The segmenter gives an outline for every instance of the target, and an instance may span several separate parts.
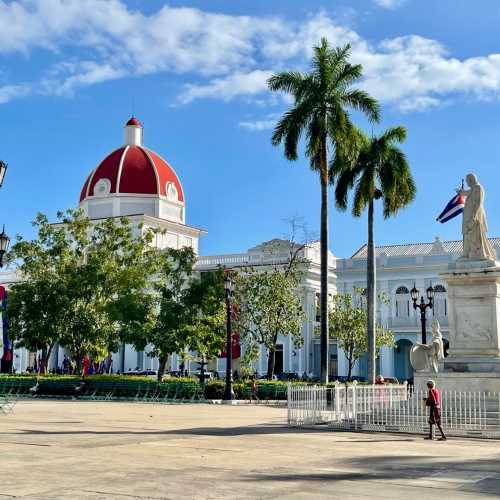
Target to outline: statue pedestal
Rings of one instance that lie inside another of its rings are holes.
[[[490,373],[495,372],[500,373],[500,264],[494,261],[480,261],[458,260],[448,271],[440,276],[448,285],[448,294],[449,339],[450,345],[449,354],[444,363],[444,372],[465,373],[469,372]]]
[[[494,372],[489,373],[483,372],[442,372],[438,373],[421,371],[414,373],[414,389],[426,392],[428,390],[426,384],[428,380],[435,380],[437,387],[440,391],[475,392],[489,392],[496,393],[500,392],[500,372]]]

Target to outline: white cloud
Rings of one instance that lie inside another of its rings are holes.
[[[6,85],[4,86],[0,86],[0,104],[6,103],[16,98],[24,97],[30,93],[31,89],[26,85]]]
[[[246,73],[236,72],[226,77],[213,79],[209,83],[200,85],[198,84],[187,84],[179,96],[179,102],[186,104],[196,99],[205,98],[216,98],[228,101],[240,95],[251,96],[259,94],[267,91],[267,81],[272,74],[271,71],[256,70]]]
[[[353,61],[363,64],[364,74],[363,86],[377,98],[406,112],[431,108],[464,96],[480,99],[496,99],[500,97],[500,54],[481,55],[466,59],[454,58],[438,41],[417,36],[404,36],[376,42],[365,39],[360,34],[323,12],[305,18],[299,23],[277,17],[239,16],[214,13],[192,8],[176,8],[165,5],[158,11],[148,14],[128,8],[122,0],[0,0],[0,60],[20,53],[32,58],[32,51],[46,51],[51,62],[33,83],[4,82],[0,90],[0,103],[35,91],[58,95],[71,95],[81,87],[115,79],[161,72],[183,74],[188,82],[180,89],[178,103],[185,104],[198,99],[210,98],[229,101],[238,97],[245,97],[269,107],[273,105],[265,82],[270,74],[286,68],[307,69],[313,45],[325,35],[333,46],[351,42]],[[387,7],[396,5],[395,0],[377,0]],[[274,97],[274,104],[282,101]]]
[[[394,9],[400,6],[408,0],[373,0],[375,4],[383,8],[392,9]]]
[[[269,130],[273,129],[275,126],[279,115],[273,114],[269,114],[265,118],[256,120],[242,121],[239,122],[239,127],[254,132]]]
[[[108,63],[100,64],[93,61],[80,61],[76,63],[62,63],[52,68],[49,75],[41,81],[42,93],[63,96],[61,95],[72,96],[77,88],[84,86],[124,77],[126,74],[123,69],[117,68]]]

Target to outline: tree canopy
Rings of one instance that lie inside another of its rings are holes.
[[[240,339],[244,347],[244,363],[251,363],[258,355],[260,346],[264,346],[268,353],[268,361],[267,378],[272,379],[274,373],[276,345],[279,335],[290,336],[295,346],[300,347],[303,343],[301,328],[305,315],[302,305],[300,290],[304,262],[300,256],[300,249],[304,247],[290,242],[290,250],[288,258],[281,264],[272,265],[264,268],[246,268],[235,276],[235,303],[236,307],[235,322],[235,329],[240,335]]]
[[[57,343],[67,348],[78,367],[85,353],[98,359],[117,349],[122,333],[141,323],[148,281],[156,269],[158,251],[151,246],[152,232],[141,227],[133,228],[126,218],[110,219],[94,224],[80,211],[69,210],[65,213],[58,213],[58,224],[51,224],[45,215],[39,214],[33,223],[38,233],[37,239],[28,240],[18,237],[9,255],[10,259],[17,261],[23,281],[12,286],[9,297],[8,314],[11,334],[18,344],[33,350],[43,349],[46,362],[53,346]]]
[[[201,359],[207,360],[219,355],[223,348],[225,335],[224,324],[224,295],[222,271],[211,271],[200,275],[194,271],[196,257],[192,249],[187,247],[180,249],[164,249],[158,259],[158,270],[150,289],[145,305],[147,309],[141,330],[135,331],[127,340],[141,350],[149,346],[149,355],[159,357],[158,380],[162,378],[169,356],[176,353],[183,357],[188,349],[195,350]]]
[[[329,311],[330,321],[330,331],[331,337],[337,339],[337,346],[342,349],[346,357],[348,364],[348,380],[351,380],[353,370],[357,361],[368,352],[367,320],[367,309],[361,298],[361,291],[358,290],[352,295],[348,293],[335,295]],[[381,347],[390,347],[394,345],[394,334],[390,331],[379,324],[377,325],[376,346],[376,356],[378,357]],[[379,294],[379,300],[383,302],[387,300],[384,294]]]

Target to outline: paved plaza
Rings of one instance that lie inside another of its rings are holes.
[[[18,402],[13,414],[0,416],[0,465],[1,469],[0,498],[47,499],[135,499],[308,498],[378,499],[491,498],[500,496],[500,449],[498,441],[450,440],[446,443],[425,441],[419,436],[355,433],[289,429],[285,426],[286,409],[260,406],[176,405],[34,400]]]

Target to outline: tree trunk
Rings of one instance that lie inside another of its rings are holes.
[[[75,361],[76,367],[76,374],[81,375],[82,375],[82,367],[83,355],[82,351],[77,351],[76,354],[74,361]]]
[[[157,376],[157,381],[160,382],[161,382],[164,374],[166,365],[168,360],[168,356],[163,356],[159,358],[159,364]]]
[[[54,345],[55,344],[53,344],[48,347],[48,349],[43,349],[42,352],[42,366],[40,370],[41,374],[46,374],[47,372],[48,363],[50,359]]]
[[[275,349],[274,347],[271,349],[269,349],[268,358],[267,374],[267,378],[268,380],[272,380],[273,379],[275,364]]]
[[[348,363],[348,368],[347,381],[350,382],[351,382],[352,378],[352,374],[353,364],[351,360],[349,358]]]
[[[320,257],[321,261],[320,276],[320,356],[320,364],[321,370],[320,379],[322,383],[328,383],[329,371],[328,363],[329,357],[329,342],[328,319],[328,280],[329,276],[328,255],[328,167],[327,160],[326,139],[324,139],[321,147],[320,170],[321,194],[321,209],[320,232]]]
[[[44,375],[46,374],[47,362],[48,361],[47,350],[46,348],[43,348],[41,353],[39,370],[40,375]]]
[[[375,259],[373,230],[374,206],[373,198],[369,203],[368,210],[368,250],[367,267],[367,316],[368,320],[367,324],[368,346],[368,383],[375,384],[376,371],[376,337],[376,285],[376,264]]]

